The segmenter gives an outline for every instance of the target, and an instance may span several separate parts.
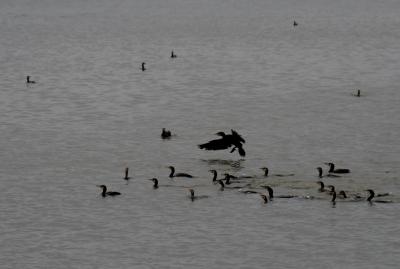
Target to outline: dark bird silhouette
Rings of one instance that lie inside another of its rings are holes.
[[[325,192],[326,190],[325,191],[325,186],[323,182],[321,181],[317,181],[318,184],[320,184],[320,188],[317,190],[320,192]]]
[[[239,153],[240,156],[244,157],[246,154],[244,150],[242,144],[246,142],[245,141],[242,136],[239,135],[236,131],[232,130],[231,129],[231,134],[226,134],[223,132],[219,132],[215,134],[222,137],[219,139],[212,140],[206,143],[198,145],[199,149],[212,150],[224,150],[233,147],[231,150],[231,153],[235,151],[237,149]]]
[[[345,191],[341,190],[338,195],[339,196],[343,197],[341,198],[343,199],[347,199],[348,198]]]
[[[147,63],[143,62],[142,63],[141,67],[142,71],[145,71],[146,70],[145,65]]]
[[[367,201],[370,203],[374,202],[379,203],[392,203],[392,201],[388,200],[376,200],[372,201],[372,200],[375,196],[375,192],[371,189],[368,189],[365,191],[369,192],[369,196],[367,197]]]
[[[298,24],[295,20],[293,23],[294,28],[295,27],[299,25]]]
[[[323,178],[323,169],[320,167],[315,168],[318,170],[318,175],[319,173],[318,177],[320,178]],[[338,178],[336,177],[341,177],[341,176],[328,173],[326,176],[327,177],[333,177]]]
[[[109,196],[114,196],[121,195],[121,193],[119,192],[111,191],[107,192],[107,187],[104,185],[97,185],[97,187],[102,188],[102,193],[100,194],[104,197]]]
[[[266,195],[262,194],[260,194],[260,197],[263,199],[264,203],[268,203],[268,199]]]
[[[223,184],[223,180],[218,180],[217,182],[219,183],[221,187],[220,188],[221,191],[223,191],[225,187],[224,182]]]
[[[124,179],[127,180],[129,180],[130,179],[129,174],[129,169],[127,166],[125,169],[125,175]]]
[[[332,192],[332,197],[331,201],[334,206],[336,204],[335,199],[336,201],[336,196],[337,196],[335,191]]]
[[[30,76],[27,76],[26,79],[26,83],[29,84],[33,84],[37,82],[30,80]]]
[[[269,172],[269,169],[267,167],[263,167],[261,168],[264,172],[264,176],[267,177]]]
[[[361,91],[359,90],[358,89],[356,94],[352,94],[354,95],[352,96],[361,97]]]
[[[171,51],[171,58],[177,58],[177,55],[173,53],[175,52],[173,51]]]
[[[328,163],[327,165],[329,166],[329,170],[328,173],[336,173],[341,174],[350,173],[350,171],[351,170],[342,168],[340,169],[335,169],[335,164],[333,163]]]
[[[189,174],[185,173],[176,173],[175,175],[175,168],[172,166],[167,167],[171,170],[171,171],[169,175],[170,178],[177,177],[182,177],[193,178],[193,176]]]
[[[192,202],[197,198],[194,194],[194,190],[193,189],[189,189],[190,194],[190,198]]]
[[[294,198],[297,196],[293,195],[282,195],[274,196],[274,192],[272,188],[269,186],[262,186],[267,189],[269,197],[269,200],[272,201],[274,197],[279,198]]]
[[[161,138],[163,139],[167,139],[171,138],[171,131],[167,130],[164,128],[162,128]]]
[[[217,182],[217,171],[213,169],[208,171],[212,173],[213,173],[213,179],[212,180],[214,184]]]
[[[149,180],[153,181],[154,185],[153,183],[153,188],[156,189],[158,188],[158,179],[157,178],[153,178]]]

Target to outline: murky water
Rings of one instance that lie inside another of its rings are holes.
[[[111,1],[5,1],[0,2],[0,148],[0,164],[2,191],[0,198],[0,260],[2,268],[390,268],[397,268],[400,261],[399,215],[400,189],[399,93],[400,3],[391,0],[331,1],[326,0],[242,1],[123,0]],[[324,183],[366,197],[366,188],[391,195],[379,199],[393,201],[387,204],[338,201],[333,207],[328,194],[318,192],[317,165],[327,169],[323,162],[332,162],[353,172],[340,178],[323,178]],[[265,205],[258,194],[244,194],[235,189],[220,191],[218,186],[212,184],[209,169],[240,175],[255,176],[237,185],[265,193],[263,186],[272,185],[276,195],[290,194],[299,196],[292,199],[278,199]],[[237,153],[200,151],[197,145],[217,137],[213,133],[234,129],[244,136],[247,155],[243,160]],[[195,179],[168,179],[168,165],[174,165],[178,172],[194,173]],[[121,192],[123,196],[103,199],[97,184],[105,184],[112,190]],[[172,130],[175,136],[166,142],[159,138],[162,126]],[[193,188],[200,199],[191,202],[187,188]],[[155,190],[147,178],[159,178],[160,188]],[[131,181],[123,180],[124,167],[130,167]],[[24,79],[28,74],[37,83],[27,86]],[[271,174],[265,179],[260,169],[268,166]],[[146,62],[147,71],[140,71],[141,62]],[[169,58],[172,49],[179,56],[175,59]],[[351,96],[361,88],[361,98]],[[300,25],[293,28],[293,19]]]

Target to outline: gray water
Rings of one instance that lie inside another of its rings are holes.
[[[118,0],[54,1],[2,0],[0,6],[0,169],[2,194],[0,198],[0,268],[398,268],[400,260],[400,187],[399,94],[400,76],[400,2],[393,0],[254,0],[250,1],[194,0]],[[327,169],[323,162],[332,162],[353,172],[340,178],[322,178],[326,185],[334,184],[337,189],[366,196],[365,188],[390,195],[379,199],[394,201],[388,204],[337,201],[336,205],[331,204],[329,195],[317,191],[317,165]],[[246,180],[247,188],[264,193],[263,185],[273,186],[276,194],[294,194],[299,198],[277,199],[265,205],[258,194],[244,194],[235,189],[220,190],[212,184],[209,169],[256,177]],[[217,137],[213,133],[235,129],[246,139],[246,158],[227,151],[209,152],[198,149],[197,145]],[[168,165],[174,165],[177,170],[194,174],[195,179],[168,179]],[[114,198],[100,196],[99,183],[123,194]],[[163,126],[177,135],[166,142],[159,138]],[[161,188],[154,190],[147,178],[159,178]],[[190,201],[187,188],[193,188],[197,196],[205,198]],[[123,180],[124,167],[130,167],[132,180]],[[270,177],[262,178],[261,166],[269,166]],[[29,74],[36,84],[26,85],[25,78]],[[175,59],[169,58],[172,49],[179,56]],[[140,70],[141,62],[146,62],[146,72]],[[351,96],[361,88],[361,98]],[[295,174],[280,178],[276,174]],[[293,19],[300,24],[293,28]],[[315,196],[311,201],[303,196]]]

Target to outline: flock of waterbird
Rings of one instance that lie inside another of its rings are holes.
[[[271,186],[264,185],[257,187],[252,187],[250,183],[243,185],[248,180],[258,178],[269,178],[269,170],[266,166],[260,169],[264,172],[260,175],[252,176],[235,176],[228,173],[224,173],[224,178],[218,179],[218,171],[214,169],[209,170],[212,174],[212,179],[211,183],[215,185],[219,184],[219,190],[224,191],[225,189],[236,190],[241,193],[250,194],[259,194],[263,203],[267,203],[271,201],[275,198],[294,198],[315,199],[316,197],[308,195],[304,196],[294,195],[274,195],[274,191]],[[322,180],[323,177],[336,178],[340,177],[344,174],[350,173],[350,169],[344,168],[336,168],[333,162],[325,163],[329,168],[326,174],[323,173],[322,167],[317,167],[319,181],[315,182],[319,184],[318,193],[325,193],[331,197],[330,200],[334,206],[336,203],[336,199],[352,202],[366,201],[372,204],[373,202],[382,203],[390,203],[393,201],[387,200],[377,200],[373,198],[377,197],[388,196],[389,193],[376,194],[372,189],[366,189],[367,196],[357,193],[341,190],[337,193],[334,185],[330,185],[326,186]],[[199,149],[214,150],[223,150],[232,147],[231,153],[237,148],[241,156],[245,156],[242,143],[246,143],[242,136],[238,134],[235,130],[231,130],[231,134],[226,134],[223,132],[218,132],[216,135],[220,136],[220,139],[212,140],[206,143],[198,145]],[[170,179],[177,178],[184,178],[189,179],[196,178],[193,175],[176,171],[174,166],[166,166],[170,171],[168,176]],[[111,191],[107,191],[106,185],[97,185],[102,189],[101,196],[104,197],[121,195],[121,192]],[[209,197],[207,196],[196,196],[193,188],[188,188],[190,201],[193,201],[200,198]],[[173,136],[171,131],[162,128],[161,139],[169,139]],[[159,189],[159,180],[155,177],[147,180],[153,181],[153,189]],[[131,179],[128,166],[125,170],[125,175],[123,179],[127,181]],[[294,174],[274,174],[274,176],[281,177],[285,177],[294,176]],[[262,193],[264,188],[267,193]]]
[[[221,191],[228,188],[233,189],[239,189],[240,192],[244,193],[259,194],[265,204],[275,198],[294,198],[300,196],[292,195],[284,195],[274,196],[274,190],[269,186],[263,186],[267,191],[268,195],[256,190],[246,189],[252,185],[248,184],[241,186],[227,187],[233,183],[239,183],[246,179],[255,178],[251,176],[240,176],[238,177],[225,173],[223,179],[217,179],[218,175],[217,170],[208,170],[213,174],[212,183],[220,185]],[[246,153],[242,146],[245,142],[242,136],[238,134],[235,130],[231,130],[231,135],[224,132],[217,132],[216,135],[222,138],[217,139],[198,145],[199,149],[210,150],[223,150],[231,148],[230,153],[234,152],[236,149],[241,157],[245,157]],[[334,185],[327,186],[330,190],[325,190],[325,184],[321,181],[316,181],[320,185],[319,192],[325,192],[332,196],[331,202],[335,203],[337,197],[345,200],[360,201],[366,200],[371,203],[375,196],[375,192],[371,189],[364,190],[369,193],[368,197],[364,197],[358,194],[354,194],[350,197],[343,189],[337,195]],[[335,169],[335,163],[326,163],[329,167],[328,174],[324,175],[322,167],[317,167],[318,175],[319,178],[328,177],[341,177],[337,174],[343,174],[350,173],[350,169]],[[185,173],[175,173],[175,168],[172,166],[167,166],[170,170],[169,178],[181,177],[184,178],[193,178],[192,175]],[[105,197],[122,195],[120,192],[112,191],[107,191],[106,185],[96,185],[102,189],[101,196]],[[161,139],[170,139],[172,135],[171,131],[162,128]],[[189,188],[190,198],[193,201],[199,197],[195,195],[193,188]],[[262,167],[263,173],[262,177],[268,177],[269,171],[268,167]],[[152,178],[153,188],[158,189],[159,187],[157,178]],[[30,79],[30,76],[26,76],[26,84],[35,84],[36,82]],[[130,180],[129,173],[129,168],[125,168],[125,180]],[[275,176],[285,177],[286,176],[292,176],[295,174],[275,174]],[[352,96],[361,97],[361,91],[357,90]],[[392,201],[384,200],[374,200],[374,202],[388,203]],[[141,71],[146,71],[145,62],[141,63]],[[172,50],[170,58],[177,58],[177,55]],[[297,22],[293,20],[293,27],[299,26]],[[377,197],[389,195],[388,193],[376,195]],[[305,196],[302,198],[313,199],[313,196]]]

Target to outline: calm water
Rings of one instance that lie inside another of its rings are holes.
[[[0,172],[2,191],[0,198],[0,268],[398,268],[400,260],[400,160],[399,121],[400,86],[400,2],[393,0],[256,0],[252,1],[192,0],[132,0],[41,1],[3,0],[0,5]],[[352,173],[336,179],[323,178],[325,183],[366,197],[366,188],[391,195],[380,199],[394,201],[389,204],[338,201],[333,207],[328,195],[317,193],[317,166],[325,167],[323,162],[334,162],[340,167],[350,168]],[[276,194],[313,195],[316,199],[277,199],[264,205],[258,194],[242,194],[235,190],[220,191],[211,181],[210,169],[241,175],[258,176],[245,182],[256,191],[265,192],[261,185],[273,185]],[[196,145],[215,138],[214,132],[235,129],[245,137],[247,157],[242,160],[237,153],[200,151]],[[168,179],[168,165],[175,165],[177,170],[194,174],[196,179]],[[122,193],[121,197],[102,199],[97,184],[105,184],[111,189]],[[162,141],[159,136],[162,126],[177,134],[170,141]],[[190,186],[203,198],[191,202],[187,194]],[[150,177],[159,177],[161,187],[157,190],[151,188]],[[132,179],[127,183],[122,179],[125,167],[130,167]],[[269,166],[271,176],[266,179],[261,176],[261,166]],[[37,84],[26,86],[25,75],[31,75]],[[361,89],[362,98],[352,97],[356,89]],[[139,65],[144,61],[148,70],[142,73]],[[168,58],[172,49],[179,56],[175,59]],[[296,174],[282,178],[273,174]],[[292,25],[294,18],[299,24],[295,29]]]

